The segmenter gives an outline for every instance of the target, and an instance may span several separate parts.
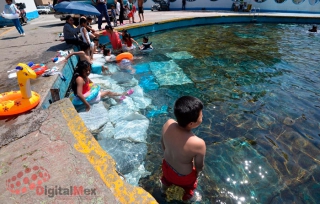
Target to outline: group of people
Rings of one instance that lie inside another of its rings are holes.
[[[108,36],[111,43],[112,47],[114,53],[120,53],[124,51],[128,51],[132,50],[136,48],[133,44],[134,42],[141,50],[152,49],[151,43],[149,43],[148,39],[149,38],[145,36],[141,45],[131,37],[127,30],[123,29],[121,33],[113,29],[112,25],[106,25],[104,31],[96,31],[91,27],[90,23],[92,22],[92,18],[83,16],[80,18],[80,22],[79,26],[75,27],[73,23],[74,23],[73,19],[69,14],[66,18],[66,23],[63,28],[63,32],[65,43],[80,46],[83,44],[86,44],[90,46],[90,52],[86,53],[93,59],[93,54],[98,53],[98,49],[99,38],[101,35]],[[122,41],[120,37],[120,36],[122,36]]]
[[[120,25],[124,25],[124,21],[125,15],[126,14],[129,19],[129,23],[135,23],[134,16],[134,15],[136,11],[136,6],[134,5],[132,0],[128,0],[128,4],[124,5],[123,0],[115,0],[115,5],[114,3],[111,7],[111,15],[113,22],[113,26],[117,26],[119,24],[116,22],[119,20]],[[97,10],[102,14],[98,17],[98,29],[102,31],[102,19],[104,16],[107,22],[108,26],[111,26],[110,18],[109,18],[106,0],[92,0],[92,4],[96,5]],[[144,21],[144,17],[143,13],[144,13],[143,9],[143,5],[144,1],[142,0],[138,0],[138,12],[140,20],[139,22],[140,22]],[[120,18],[117,20],[117,16]]]
[[[132,50],[136,48],[133,44],[133,43],[137,44],[138,48],[141,50],[152,49],[151,42],[149,42],[149,38],[146,36],[143,37],[143,42],[141,45],[131,37],[131,36],[126,29],[122,30],[122,32],[118,32],[117,30],[114,30],[112,26],[105,25],[105,31],[103,31],[102,35],[104,35],[108,36],[112,46],[114,54],[115,53],[120,53],[124,51],[128,51]],[[121,41],[120,36],[122,36],[122,40]]]
[[[202,123],[203,113],[202,114],[203,104],[199,99],[191,96],[183,96],[176,101],[174,107],[174,113],[177,121],[170,119],[165,123],[162,129],[161,145],[164,152],[164,157],[162,163],[161,191],[164,194],[171,185],[179,186],[184,189],[184,194],[181,200],[188,201],[201,201],[201,194],[194,192],[197,187],[198,179],[204,166],[204,160],[206,152],[206,143],[191,131]],[[98,95],[90,101],[86,101],[86,96],[90,95],[90,83],[92,83],[88,76],[91,72],[92,65],[90,59],[86,56],[84,50],[76,54],[80,54],[80,61],[74,75],[72,85],[72,89],[74,93],[83,103],[88,111],[90,110],[90,103],[100,101],[100,99],[107,96],[110,97],[124,97],[133,93],[133,89],[123,93],[117,93],[109,91],[100,91]],[[110,50],[105,49],[105,53],[106,57],[110,56]],[[65,59],[68,59],[72,54]]]
[[[110,26],[106,25],[105,30],[101,32],[97,32],[92,29],[88,23],[92,19],[88,17],[81,17],[80,24],[77,28],[73,26],[73,20],[71,16],[67,16],[67,21],[64,27],[64,33],[65,41],[70,44],[79,45],[80,51],[72,53],[65,57],[66,62],[71,56],[75,55],[79,56],[80,61],[75,72],[75,77],[74,84],[77,84],[78,89],[73,89],[75,94],[86,106],[86,110],[90,110],[90,102],[86,101],[85,100],[85,94],[89,94],[88,89],[87,81],[91,82],[88,77],[90,72],[95,73],[110,74],[109,70],[107,66],[96,65],[93,61],[93,53],[103,53],[105,58],[106,62],[110,62],[115,61],[116,57],[111,54],[111,50],[101,45],[98,46],[99,37],[102,35],[108,36],[112,45],[112,49],[115,54],[119,54],[125,51],[133,49],[133,43],[136,43],[138,47],[142,50],[148,48],[146,47],[152,48],[151,43],[148,43],[148,38],[146,35],[143,40],[141,47],[138,42],[133,39],[126,29],[121,32],[115,30]],[[94,101],[90,101],[92,102],[96,102],[100,100],[100,98],[107,96],[124,96],[123,94],[119,94],[111,92],[101,92]],[[122,60],[120,63],[120,69],[124,69],[130,71],[132,74],[136,71],[131,67],[131,63],[124,62],[125,66],[121,66]],[[120,36],[123,36],[121,41]]]
[[[193,129],[198,127],[202,122],[203,114],[202,112],[203,106],[202,102],[197,98],[190,96],[183,96],[176,101],[174,107],[174,114],[177,120],[170,119],[165,123],[162,129],[161,145],[164,152],[164,157],[162,163],[161,192],[165,194],[166,190],[172,185],[179,186],[184,189],[184,194],[181,200],[188,201],[200,201],[202,196],[198,193],[194,193],[197,187],[198,179],[204,166],[204,160],[206,152],[206,145],[203,139],[196,136],[192,131]],[[90,83],[93,83],[88,77],[91,71],[91,65],[88,58],[83,54],[74,75],[72,85],[72,89],[74,93],[85,105],[87,111],[90,111],[90,102],[98,102],[102,98],[107,96],[112,97],[124,97],[133,93],[133,90],[131,89],[123,93],[117,93],[109,91],[100,91],[96,97],[90,101],[86,101],[86,96],[90,94]]]

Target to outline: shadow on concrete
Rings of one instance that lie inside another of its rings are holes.
[[[0,121],[9,122],[14,120],[18,118],[18,117],[23,115],[27,115],[33,112],[32,108],[31,110],[28,110],[22,113],[12,115],[4,116],[0,116]]]
[[[59,27],[64,26],[65,22],[66,21],[62,21],[61,23],[52,24],[48,25],[42,25],[38,27],[48,28],[55,27]]]
[[[7,37],[0,39],[3,40],[7,40],[19,38],[21,36],[16,36],[14,37]]]
[[[64,42],[61,42],[63,43],[53,46],[52,46],[48,49],[46,50],[48,51],[52,51],[67,50],[73,48],[73,45],[69,45]]]
[[[0,116],[0,121],[3,120],[5,121],[3,122],[8,122],[16,119],[19,115],[15,115],[13,116]]]

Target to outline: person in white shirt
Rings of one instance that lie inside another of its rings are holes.
[[[12,0],[6,0],[7,6],[6,4],[3,12],[3,13],[8,14],[20,14],[20,12],[17,8],[15,4],[12,3]],[[25,36],[25,33],[20,23],[19,18],[15,18],[17,19],[12,19],[12,21],[18,31],[21,36]]]
[[[116,13],[119,17],[120,13],[120,5],[119,1],[116,0]]]

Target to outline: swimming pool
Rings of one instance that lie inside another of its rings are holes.
[[[172,108],[175,100],[182,95],[190,95],[200,98],[205,104],[203,123],[194,132],[206,141],[207,147],[204,175],[200,178],[199,187],[204,203],[222,202],[229,203],[316,203],[320,198],[320,158],[319,149],[320,145],[319,76],[320,51],[316,47],[320,41],[320,34],[313,34],[306,32],[312,25],[282,24],[227,24],[185,28],[150,34],[149,38],[155,48],[153,52],[142,54],[143,58],[135,61],[136,77],[146,96],[152,99],[151,105],[139,112],[148,117],[150,122],[147,132],[148,151],[145,160],[145,168],[151,175],[141,179],[139,185],[151,193],[159,203],[166,203],[165,199],[160,196],[158,180],[160,176],[162,154],[160,139],[162,126],[167,119],[173,116]],[[143,40],[137,38],[138,43]]]
[[[151,193],[159,203],[166,203],[165,199],[160,196],[159,183],[162,155],[160,140],[162,126],[168,118],[173,117],[172,108],[176,99],[183,95],[192,95],[201,99],[205,104],[203,124],[193,132],[206,141],[207,147],[206,167],[199,183],[199,190],[203,196],[203,203],[223,202],[228,203],[315,203],[319,198],[319,131],[319,92],[318,88],[319,78],[319,51],[313,46],[319,43],[320,35],[306,32],[312,25],[282,24],[229,24],[184,28],[151,34],[149,38],[155,48],[152,52],[143,53],[137,52],[134,62],[135,74],[120,72],[117,64],[108,64],[113,76],[90,75],[91,80],[105,88],[118,92],[122,92],[132,87],[136,91],[121,103],[109,100],[104,104],[100,103],[93,107],[91,113],[80,113],[86,124],[96,137],[101,145],[117,162],[117,168],[126,178],[129,183],[138,184]],[[103,58],[97,56],[96,61],[103,63]],[[141,38],[135,39],[141,43]]]

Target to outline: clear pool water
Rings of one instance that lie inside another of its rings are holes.
[[[306,32],[312,25],[258,24],[235,24],[233,25],[213,25],[178,29],[149,35],[149,39],[153,42],[154,51],[143,55],[142,59],[135,61],[136,77],[148,97],[152,98],[152,106],[141,112],[149,117],[150,121],[148,132],[148,152],[145,163],[146,169],[151,172],[151,176],[141,179],[139,184],[153,195],[160,204],[167,202],[160,194],[158,181],[161,173],[162,152],[160,142],[161,127],[167,119],[174,116],[172,108],[175,100],[182,95],[190,95],[200,98],[205,104],[203,124],[193,132],[205,140],[207,147],[204,175],[201,177],[198,188],[203,197],[203,203],[317,203],[320,199],[320,89],[320,34],[313,34]]]

